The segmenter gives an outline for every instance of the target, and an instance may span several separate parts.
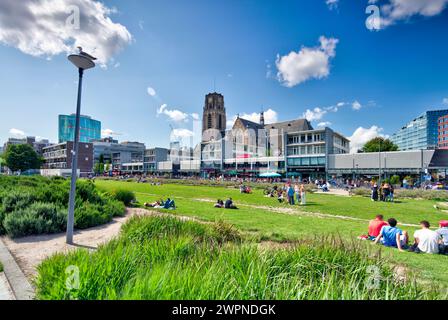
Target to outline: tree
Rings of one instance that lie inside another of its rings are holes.
[[[5,164],[10,170],[15,171],[26,171],[32,169],[39,169],[43,161],[43,160],[30,145],[26,144],[20,145],[9,145],[4,155]]]
[[[384,137],[376,137],[365,144],[362,149],[361,152],[365,153],[374,152],[379,152],[398,151],[398,146],[394,144],[391,140],[383,138]]]

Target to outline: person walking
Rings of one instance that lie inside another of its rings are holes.
[[[300,188],[301,201],[301,205],[304,206],[306,205],[306,193],[305,186],[302,184]]]
[[[300,204],[301,201],[300,188],[298,184],[295,184],[294,188],[295,196],[296,194],[297,204]]]
[[[371,199],[373,201],[378,201],[379,196],[378,189],[378,185],[376,184],[374,184],[372,188],[372,192]]]
[[[294,205],[295,204],[294,201],[294,193],[295,195],[293,187],[290,184],[288,187],[288,197],[289,203],[290,205]]]

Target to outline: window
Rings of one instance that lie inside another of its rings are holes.
[[[208,116],[208,126],[207,124],[208,129],[211,129],[212,127],[212,117],[210,113]]]
[[[219,129],[223,128],[222,127],[222,115],[220,115],[219,118]]]

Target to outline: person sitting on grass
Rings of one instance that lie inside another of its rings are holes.
[[[282,190],[278,190],[278,201],[279,203],[283,203],[284,201],[284,195]]]
[[[440,236],[434,231],[430,230],[430,223],[427,221],[420,222],[421,228],[414,233],[414,243],[408,251],[418,253],[439,254],[439,242]]]
[[[232,198],[228,198],[230,199],[226,200],[225,205],[225,209],[238,209],[233,203],[233,202]]]
[[[376,216],[374,220],[370,221],[368,229],[368,240],[375,241],[376,239],[380,234],[383,227],[388,226],[388,222],[384,221],[384,216],[380,214]]]
[[[391,218],[387,220],[389,225],[382,228],[380,233],[373,244],[377,244],[381,242],[384,246],[389,247],[398,248],[400,252],[404,252],[407,246],[408,242],[408,233],[405,231],[400,230],[402,229],[397,228],[397,219]]]
[[[169,198],[168,198],[164,205],[163,204],[163,209],[170,210],[175,210],[176,208],[175,202]]]
[[[157,201],[153,203],[144,203],[144,206],[147,207],[154,208],[159,207],[163,205],[163,200],[159,201]]]
[[[214,207],[217,208],[224,208],[224,202],[222,200],[218,199],[217,202]]]
[[[439,246],[439,253],[441,254],[448,255],[448,221],[446,220],[442,221],[440,221],[439,226],[440,227],[436,232],[439,236],[440,241]]]

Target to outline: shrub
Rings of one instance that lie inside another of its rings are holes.
[[[118,216],[121,217],[125,216],[126,212],[126,208],[124,204],[122,202],[112,199],[110,199],[104,203],[102,210],[108,213],[114,217]]]
[[[352,192],[354,195],[366,197],[370,197],[371,195],[371,190],[367,188],[354,188]]]
[[[123,202],[125,206],[130,206],[136,199],[135,195],[132,191],[121,189],[113,191],[112,196],[117,200]]]
[[[77,198],[82,199],[83,202],[99,203],[103,202],[94,184],[90,181],[78,181],[77,185],[76,186],[76,192]]]
[[[390,178],[390,183],[393,185],[401,185],[401,181],[399,176],[395,175]]]
[[[89,202],[85,202],[84,204],[80,206],[75,209],[75,227],[79,229],[84,229],[108,223],[112,220],[113,216],[112,214],[103,210],[101,205],[93,204]]]
[[[3,198],[3,209],[5,213],[9,213],[19,209],[22,209],[26,207],[32,203],[36,199],[35,195],[34,195],[29,192],[28,192],[21,190],[17,190],[9,193]]]
[[[35,234],[59,232],[65,230],[67,208],[69,200],[70,181],[61,177],[48,178],[37,176],[32,177],[0,176],[0,235],[7,234],[13,237]],[[75,206],[77,213],[79,228],[86,228],[109,222],[113,216],[122,216],[126,213],[124,205],[110,196],[99,192],[91,181],[79,180],[77,184],[77,196]]]
[[[34,203],[27,208],[14,211],[6,216],[3,223],[6,233],[13,238],[41,234],[49,234],[59,232],[65,228],[66,222],[66,212],[60,208],[53,204],[45,203]]]

